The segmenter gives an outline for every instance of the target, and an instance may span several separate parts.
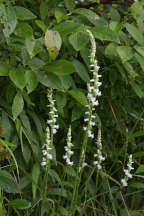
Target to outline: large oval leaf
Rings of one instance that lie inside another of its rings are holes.
[[[84,106],[88,104],[87,98],[86,97],[82,91],[81,89],[74,89],[67,92],[78,102],[82,105]]]
[[[45,71],[49,72],[53,72],[59,75],[66,75],[70,74],[77,71],[76,70],[76,69],[73,63],[69,61],[65,60],[56,60],[58,61],[54,61],[54,62],[47,65],[43,67]]]
[[[23,110],[24,104],[23,98],[20,91],[16,94],[16,95],[13,101],[12,108],[12,113],[15,120]]]
[[[23,7],[19,6],[14,6],[14,8],[16,15],[19,20],[26,20],[35,19],[36,17],[31,11]]]
[[[10,70],[9,76],[10,78],[17,87],[22,90],[25,86],[26,84],[26,80],[24,70],[25,72],[24,68],[20,67],[16,68],[12,68],[14,69]]]

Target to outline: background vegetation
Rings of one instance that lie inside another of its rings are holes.
[[[103,152],[106,158],[103,164],[103,170],[97,175],[98,171],[93,164],[93,153],[97,151],[95,140],[88,139],[86,158],[87,165],[84,169],[75,208],[75,215],[138,216],[144,215],[143,195],[144,187],[144,167],[143,163],[144,151],[144,112],[143,108],[144,102],[144,7],[144,0],[135,2],[129,1],[103,1],[89,0],[85,1],[61,0],[30,1],[26,0],[0,0],[0,7],[0,138],[0,216],[13,215],[36,215],[50,215],[63,216],[70,215],[69,210],[72,194],[83,134],[85,106],[87,102],[87,84],[91,76],[89,69],[90,44],[88,36],[85,31],[89,28],[96,39],[97,49],[96,54],[102,77],[102,96],[99,101],[99,105],[96,111],[98,120],[102,126],[102,136]],[[45,170],[40,164],[42,160],[41,148],[45,141],[46,122],[48,118],[49,110],[47,96],[48,88],[53,88],[58,112],[58,123],[60,127],[54,138],[54,142],[56,159],[51,164],[47,179],[48,186],[44,203],[42,193],[44,188],[43,181]],[[72,127],[73,154],[74,167],[68,167],[62,157],[64,153],[64,147],[66,143],[67,133],[70,123]],[[133,178],[129,180],[128,187],[122,188],[120,181],[124,175],[123,170],[131,153],[134,161]],[[47,29],[52,30],[48,38],[44,37]],[[57,31],[57,35],[53,38],[53,31]],[[94,129],[96,137],[98,131]]]

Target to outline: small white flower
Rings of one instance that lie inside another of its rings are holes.
[[[42,161],[41,164],[41,166],[46,166],[46,162],[44,161]]]
[[[128,185],[125,179],[121,179],[121,182],[124,188],[125,187]]]

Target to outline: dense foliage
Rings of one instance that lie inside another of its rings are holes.
[[[144,77],[144,0],[138,1],[122,1],[76,0],[47,0],[43,1],[13,0],[0,0],[0,7],[0,127],[0,215],[4,216],[9,215],[33,215],[38,216],[48,215],[52,216],[89,215],[140,216],[144,214],[143,197],[144,182],[144,167],[143,163],[144,149],[143,145],[144,127],[144,114],[143,109],[144,87],[143,83]],[[95,139],[87,139],[85,159],[87,164],[79,177],[78,173],[80,153],[83,145],[86,106],[88,102],[87,93],[87,85],[92,77],[90,69],[90,60],[92,45],[88,34],[89,30],[96,39],[96,59],[98,63],[102,84],[100,88],[102,95],[99,100],[99,105],[96,109],[95,127],[93,131]],[[59,126],[58,132],[51,137],[53,143],[52,150],[52,158],[46,170],[42,164],[43,156],[41,152],[46,153],[42,149],[48,136],[47,121],[51,116],[50,96],[52,89],[58,116],[56,120]],[[97,152],[98,146],[96,142],[100,130],[102,134],[102,151],[105,158],[100,171],[93,163],[94,159],[93,154]],[[121,180],[125,175],[125,170],[131,154],[134,164],[127,187],[123,187]],[[64,156],[67,142],[73,143],[72,148],[74,154],[71,155],[73,166],[67,165]],[[77,184],[77,193],[74,192]],[[70,135],[70,124],[72,134]],[[67,137],[69,128],[69,139]]]

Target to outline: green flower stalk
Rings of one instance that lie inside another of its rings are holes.
[[[99,89],[102,83],[98,79],[102,76],[98,74],[99,68],[97,61],[95,58],[96,52],[96,44],[95,39],[91,31],[87,30],[86,31],[89,36],[91,44],[90,64],[90,71],[92,74],[92,78],[88,84],[87,83],[88,91],[88,96],[87,94],[88,103],[85,108],[89,109],[85,112],[86,116],[84,120],[84,121],[87,125],[83,128],[85,132],[84,135],[82,146],[80,154],[80,157],[77,169],[77,171],[75,179],[74,188],[72,198],[71,200],[70,211],[69,210],[70,215],[74,215],[75,213],[75,205],[77,200],[79,185],[80,185],[82,173],[84,166],[88,165],[87,164],[85,161],[85,157],[86,153],[87,145],[88,138],[94,138],[93,128],[95,125],[95,117],[96,119],[95,112],[95,106],[96,108],[99,104],[97,97],[101,96],[101,93]]]
[[[66,161],[67,165],[73,166],[73,161],[71,161],[71,157],[74,153],[71,149],[71,148],[73,145],[71,141],[72,137],[71,136],[71,126],[70,126],[68,131],[67,138],[67,146],[64,147],[66,152],[64,156],[63,154],[63,157]]]
[[[101,170],[102,168],[102,164],[101,166],[102,163],[105,159],[105,157],[103,157],[102,152],[102,148],[101,133],[101,128],[99,128],[98,131],[97,146],[97,154],[94,154],[94,157],[98,159],[94,161],[93,164],[97,166],[98,170]]]
[[[124,171],[125,175],[123,179],[121,179],[122,186],[124,187],[128,186],[128,182],[127,184],[129,178],[132,178],[131,170],[135,169],[132,167],[132,163],[134,163],[132,160],[132,154],[131,156],[130,154],[129,159],[127,166],[127,169],[124,169]]]

